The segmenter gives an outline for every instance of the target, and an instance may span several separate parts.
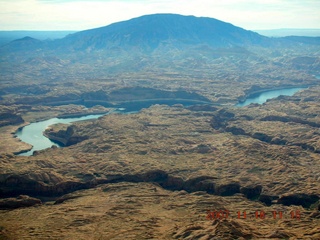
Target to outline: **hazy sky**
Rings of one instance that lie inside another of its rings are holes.
[[[203,16],[216,18],[250,30],[286,28],[320,28],[320,0],[0,0],[0,30],[83,30],[107,25],[114,22],[125,20],[147,14],[158,13],[176,13],[186,15]]]

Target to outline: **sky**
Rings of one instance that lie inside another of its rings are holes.
[[[159,13],[175,13],[185,15],[193,15],[199,17],[210,17],[218,19],[249,30],[292,28],[320,29],[320,0],[0,0],[0,30],[84,30],[108,25],[114,22],[126,20],[148,14]]]

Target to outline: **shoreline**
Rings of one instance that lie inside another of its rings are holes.
[[[214,104],[213,102],[196,99],[180,98],[152,98],[150,99],[137,99],[122,101],[115,101],[95,100],[80,100],[82,99],[77,100],[65,101],[61,101],[46,103],[45,103],[41,105],[50,106],[58,106],[66,104],[67,105],[72,104],[81,105],[85,106],[86,104],[95,103],[99,103],[109,105],[106,107],[113,108],[118,108],[118,105],[123,104],[135,103],[153,101],[186,101],[198,103]]]
[[[63,119],[68,118],[75,118],[91,115],[96,115],[107,114],[111,112],[113,110],[108,110],[110,111],[103,111],[86,113],[82,112],[84,113],[71,113],[61,114],[56,117],[57,118]]]
[[[44,130],[43,135],[53,142],[58,143],[56,144],[61,145],[58,147],[65,147],[66,145],[67,140],[65,140],[65,139],[50,135],[50,133],[48,133],[45,131]]]
[[[13,152],[14,155],[19,156],[20,156],[20,154],[26,153],[32,150],[33,148],[33,146],[31,146],[31,148],[23,150],[17,151],[18,152]]]

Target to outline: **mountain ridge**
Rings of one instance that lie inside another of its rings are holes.
[[[67,36],[60,41],[66,44],[74,43],[77,48],[82,49],[88,47],[92,47],[97,49],[117,47],[136,46],[140,44],[144,44],[146,48],[153,49],[157,47],[162,43],[168,44],[170,43],[186,45],[203,44],[208,44],[214,47],[228,47],[236,45],[255,44],[265,44],[268,38],[251,31],[248,31],[230,24],[213,18],[203,17],[186,16],[175,14],[151,14],[112,24],[102,27],[81,31]]]
[[[68,78],[103,78],[107,75],[112,74],[151,72],[155,73],[165,71],[177,71],[181,73],[203,74],[203,71],[209,71],[217,65],[222,64],[230,71],[231,67],[243,72],[250,68],[254,69],[253,63],[269,64],[276,68],[288,64],[292,67],[300,70],[308,68],[312,74],[317,74],[318,60],[314,60],[315,64],[309,66],[305,58],[287,60],[288,56],[283,55],[293,51],[303,56],[308,52],[312,53],[317,52],[320,44],[320,38],[290,37],[277,39],[269,38],[216,19],[202,17],[186,16],[175,14],[154,14],[143,16],[125,21],[111,24],[107,26],[78,32],[56,40],[41,41],[31,38],[23,38],[0,47],[0,61],[11,63],[2,65],[1,69],[6,79],[12,79],[18,68],[12,69],[13,64],[20,67],[21,73],[24,75],[32,69],[30,73],[23,81],[31,75],[37,79],[57,79],[64,80],[68,75]],[[282,54],[285,60],[278,60]]]
[[[189,16],[167,13],[145,15],[105,26],[81,31],[70,34],[60,39],[45,41],[31,41],[27,38],[18,39],[20,43],[18,48],[15,40],[1,47],[5,51],[32,51],[37,50],[63,53],[88,52],[107,50],[110,54],[114,49],[117,55],[120,52],[137,52],[152,53],[156,48],[178,49],[187,50],[191,47],[206,45],[214,49],[219,48],[242,47],[254,46],[261,47],[289,47],[301,43],[303,44],[320,45],[320,38],[314,37],[289,37],[273,38],[264,36],[257,33],[214,18]]]

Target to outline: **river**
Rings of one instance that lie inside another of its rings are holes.
[[[248,105],[252,103],[256,103],[260,104],[264,103],[269,99],[275,98],[281,95],[287,96],[291,96],[295,94],[297,92],[304,89],[308,89],[305,87],[297,87],[295,88],[289,88],[285,89],[271,90],[252,94],[243,102],[236,104],[236,106],[241,107],[247,106]]]
[[[80,117],[70,118],[52,118],[48,120],[32,123],[22,128],[17,131],[16,136],[22,140],[24,142],[31,144],[33,147],[30,151],[18,154],[18,155],[23,156],[28,156],[32,155],[34,151],[45,149],[50,147],[53,145],[60,147],[60,145],[52,141],[43,135],[43,131],[49,126],[54,124],[61,123],[68,124],[77,121],[87,120],[91,119],[95,119],[101,116],[103,116],[103,114],[98,114],[100,115],[89,115]]]
[[[80,117],[66,118],[53,118],[48,120],[32,123],[24,127],[16,132],[16,136],[24,142],[31,144],[34,147],[29,151],[17,154],[17,155],[22,156],[31,156],[34,151],[42,150],[50,147],[54,145],[58,147],[62,147],[59,144],[52,141],[43,135],[44,130],[51,125],[59,123],[68,124],[73,122],[92,119],[96,119],[107,114],[99,114],[97,115],[89,115]],[[185,99],[175,100],[165,99],[159,100],[153,99],[151,100],[147,100],[127,102],[120,105],[116,105],[117,110],[111,112],[124,113],[132,113],[140,111],[143,108],[147,108],[155,104],[165,104],[171,106],[175,104],[182,104],[188,106],[202,103],[203,104],[207,102],[195,100],[183,100]],[[90,107],[95,105],[93,102],[85,106]],[[101,101],[96,103],[100,105],[104,105]]]
[[[32,155],[34,151],[50,148],[53,145],[60,147],[59,144],[53,142],[49,139],[42,135],[44,131],[48,126],[55,124],[60,123],[68,124],[73,122],[99,118],[105,114],[100,114],[98,115],[89,115],[81,117],[67,118],[53,118],[48,120],[32,123],[28,125],[17,131],[16,136],[24,142],[31,144],[33,147],[30,151],[18,154],[18,155],[23,156],[28,156]],[[140,111],[143,107],[144,108],[148,107],[154,104],[163,104],[172,105],[180,103],[186,106],[195,105],[200,103],[195,101],[189,100],[166,100],[160,101],[152,100],[150,101],[144,101],[138,102],[124,103],[123,106],[118,106],[118,112],[127,113]],[[286,95],[291,96],[298,91],[306,88],[299,87],[301,88],[289,88],[285,89],[273,90],[262,92],[250,95],[243,103],[239,103],[235,106],[243,107],[252,103],[257,103],[261,104],[265,102],[269,99],[277,97],[281,95]]]

